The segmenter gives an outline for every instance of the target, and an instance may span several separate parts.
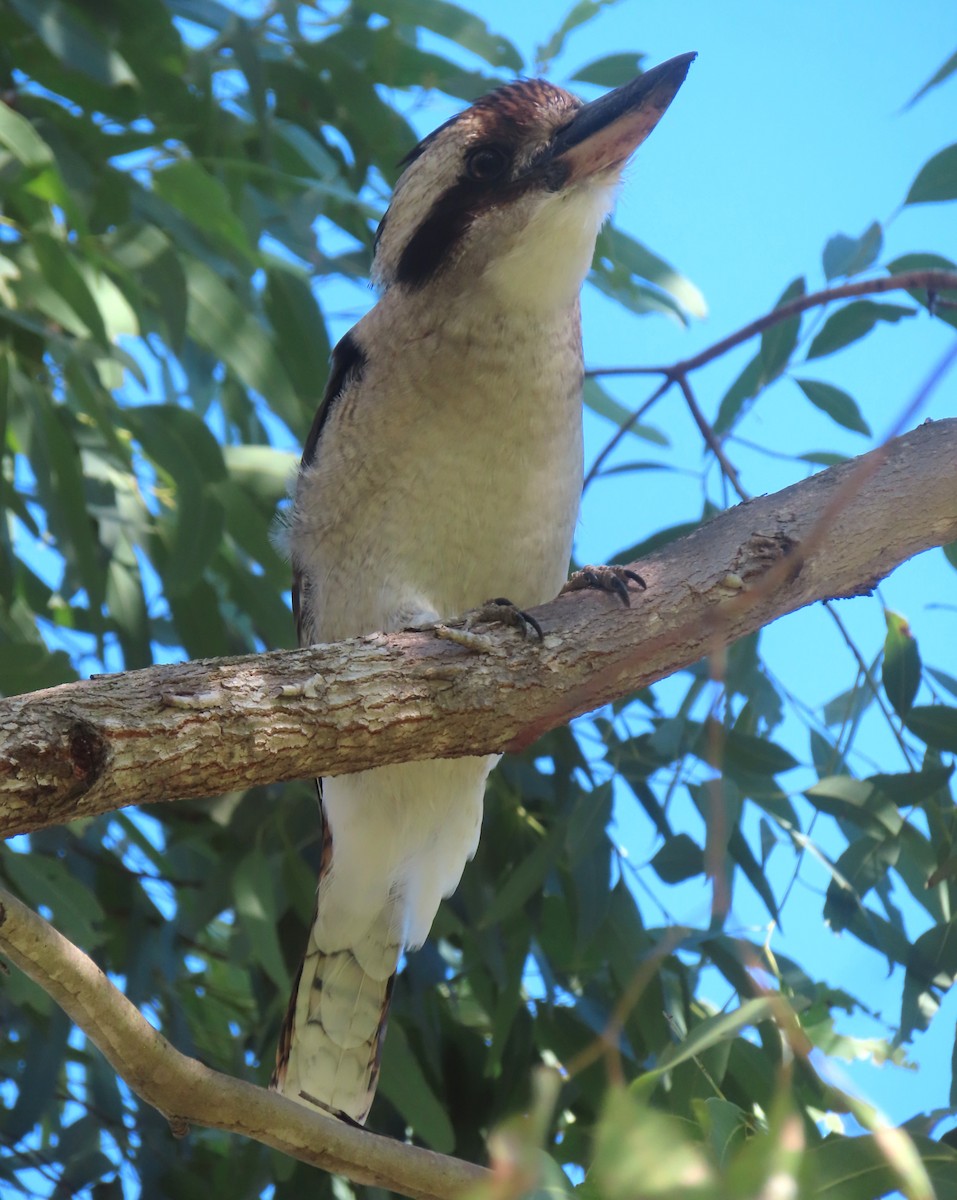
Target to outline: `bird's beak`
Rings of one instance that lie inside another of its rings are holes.
[[[570,124],[558,132],[552,143],[550,160],[554,169],[560,165],[563,184],[589,178],[610,169],[621,167],[653,130],[676,95],[696,54],[692,52],[677,56],[649,70],[628,83],[587,104],[579,110]]]

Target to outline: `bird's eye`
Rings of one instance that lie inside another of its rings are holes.
[[[466,170],[470,179],[479,182],[486,182],[500,177],[505,171],[509,164],[509,156],[503,149],[497,146],[482,146],[471,151],[466,160]]]

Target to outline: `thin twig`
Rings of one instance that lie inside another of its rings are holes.
[[[680,371],[675,377],[699,431],[720,465],[726,477],[737,494],[743,502],[751,497],[742,486],[736,469],[726,455],[719,439],[710,423],[706,419],[698,403],[685,373]]]
[[[777,324],[809,310],[835,301],[898,290],[924,290],[935,296],[935,307],[951,306],[952,302],[936,295],[940,291],[957,290],[957,273],[938,270],[923,270],[850,283],[804,295],[771,310],[725,338],[690,357],[668,365],[603,367],[588,368],[587,377],[634,375],[662,375],[663,382],[609,441],[596,458],[584,479],[586,487],[596,478],[604,462],[639,419],[675,382],[733,349]],[[714,449],[711,439],[707,443]]]

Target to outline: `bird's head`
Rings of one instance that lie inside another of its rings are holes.
[[[588,104],[563,89],[539,79],[510,83],[482,98],[425,138],[407,157],[390,206],[377,231],[373,278],[384,289],[399,287],[415,293],[437,283],[452,292],[488,287],[502,303],[532,308],[572,303],[590,266],[597,234],[614,201],[623,166],[659,121],[681,85],[695,54],[682,54]]]

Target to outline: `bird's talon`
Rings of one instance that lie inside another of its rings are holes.
[[[629,583],[635,583],[641,590],[645,590],[647,586],[642,576],[630,568],[614,565],[585,566],[572,574],[560,591],[559,595],[578,590],[591,589],[604,591],[617,596],[626,607],[630,607],[630,598]]]
[[[530,629],[534,631],[540,641],[544,640],[543,630],[539,622],[530,614],[518,608],[513,602],[502,596],[490,600],[468,616],[467,627],[480,622],[510,625],[520,631],[524,639],[528,638]]]

